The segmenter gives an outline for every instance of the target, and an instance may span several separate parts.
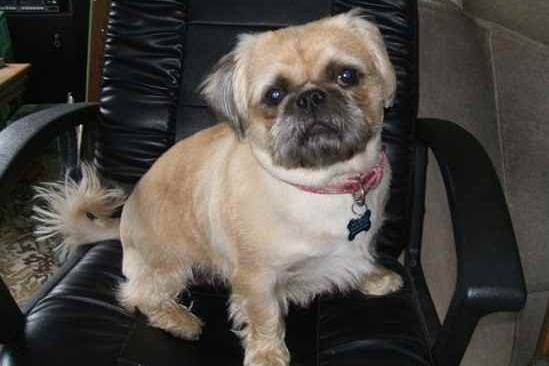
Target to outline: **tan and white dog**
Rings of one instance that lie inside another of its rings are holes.
[[[382,223],[390,180],[390,167],[382,152],[381,137],[384,109],[392,104],[396,86],[395,74],[380,34],[376,26],[352,12],[306,24],[258,34],[241,36],[235,49],[221,60],[203,85],[203,94],[211,107],[227,122],[208,129],[178,143],[161,156],[139,182],[126,201],[119,190],[103,188],[93,169],[84,166],[81,182],[68,181],[39,188],[39,194],[50,206],[35,208],[42,225],[36,231],[42,236],[62,234],[67,247],[108,238],[120,238],[123,246],[123,272],[127,280],[119,286],[119,300],[129,310],[138,309],[148,317],[150,324],[184,339],[197,339],[203,322],[176,301],[177,295],[193,283],[198,272],[224,281],[231,288],[230,311],[235,327],[243,339],[246,366],[288,365],[290,357],[284,341],[284,316],[290,302],[306,305],[317,294],[358,288],[366,294],[382,295],[396,290],[403,284],[400,276],[376,264],[370,248]],[[358,232],[353,241],[349,239],[348,221],[364,214],[367,207],[371,212],[370,227]],[[115,208],[124,205],[120,220],[109,217]],[[371,185],[364,176],[376,178]]]

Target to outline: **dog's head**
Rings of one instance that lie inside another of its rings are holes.
[[[252,146],[269,154],[274,164],[287,169],[300,168],[319,169],[347,160],[364,150],[369,140],[379,132],[383,121],[384,109],[392,104],[396,86],[395,74],[379,31],[375,25],[361,18],[355,10],[351,12],[299,26],[252,35],[242,35],[235,49],[219,61],[214,71],[203,83],[202,91],[212,109],[228,121],[240,138],[248,139]]]

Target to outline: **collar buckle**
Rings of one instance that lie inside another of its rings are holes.
[[[365,186],[364,182],[358,177],[357,182],[358,189],[351,193],[353,199],[353,203],[351,208],[352,212],[356,215],[360,215],[367,209],[366,204],[366,196],[368,191]]]

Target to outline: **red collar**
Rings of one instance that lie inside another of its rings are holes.
[[[379,159],[376,165],[369,170],[365,172],[347,177],[343,182],[336,184],[332,184],[320,187],[310,186],[286,182],[297,188],[307,192],[321,194],[352,194],[357,192],[362,189],[363,189],[362,195],[364,196],[371,190],[375,189],[381,181],[383,177],[385,162],[387,158],[383,149],[379,155]]]

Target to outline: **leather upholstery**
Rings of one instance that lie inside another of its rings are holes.
[[[124,183],[134,183],[173,142],[216,123],[197,91],[198,86],[215,62],[232,48],[238,33],[257,32],[309,21],[357,7],[364,9],[365,16],[377,23],[385,39],[391,59],[397,71],[398,87],[394,106],[387,112],[383,135],[393,170],[393,178],[390,197],[387,207],[387,222],[377,242],[382,253],[397,256],[409,239],[411,176],[414,124],[417,102],[416,31],[416,0],[281,0],[277,1],[261,0],[201,1],[153,0],[147,1],[113,0],[107,35],[104,74],[101,102],[101,127],[95,157],[103,174]]]
[[[181,78],[180,72],[183,56],[184,5],[179,1],[173,0],[167,1],[161,0],[149,1],[117,0],[112,2],[106,36],[100,114],[101,120],[98,140],[96,146],[96,159],[99,167],[105,176],[124,182],[136,181],[174,141],[174,112],[177,108],[176,99]]]
[[[118,241],[108,241],[92,246],[84,255],[27,313],[24,344],[7,345],[0,359],[0,365],[96,366],[103,365],[135,366],[139,365],[154,366],[240,366],[242,362],[242,350],[227,321],[226,307],[227,297],[224,291],[210,288],[194,288],[190,299],[183,295],[182,302],[193,301],[193,309],[206,323],[202,337],[197,343],[177,339],[155,328],[147,326],[144,317],[126,312],[117,303],[114,290],[121,279],[121,247]],[[359,293],[321,298],[307,309],[292,308],[287,321],[287,340],[293,359],[292,366],[332,365],[337,366],[357,365],[382,366],[430,365],[428,346],[412,292],[408,283],[405,289],[395,294],[383,297],[367,297]],[[402,267],[392,259],[387,265],[403,273]]]

